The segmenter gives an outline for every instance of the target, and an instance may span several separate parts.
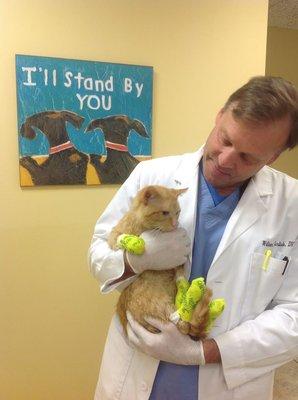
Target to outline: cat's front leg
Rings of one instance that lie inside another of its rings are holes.
[[[108,244],[112,250],[118,250],[119,248],[117,244],[117,240],[118,236],[122,233],[118,228],[117,230],[117,226],[113,228],[108,238]]]

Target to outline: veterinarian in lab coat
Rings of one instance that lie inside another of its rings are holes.
[[[184,397],[175,397],[175,393],[166,398],[159,368],[159,360],[170,368],[175,363],[186,370],[199,365],[198,391],[195,397],[201,400],[267,400],[272,399],[274,370],[298,355],[298,185],[296,180],[267,166],[274,161],[283,150],[294,147],[298,141],[298,93],[292,85],[280,78],[260,77],[253,79],[233,94],[216,117],[215,126],[208,138],[205,146],[195,153],[162,158],[143,162],[138,165],[117,193],[97,223],[89,252],[90,266],[93,274],[102,284],[102,292],[123,288],[133,281],[138,271],[138,261],[123,262],[123,251],[112,252],[107,245],[107,238],[112,228],[128,209],[135,194],[144,186],[157,184],[175,188],[189,188],[180,199],[181,211],[180,224],[187,232],[193,243],[197,243],[197,207],[200,202],[198,192],[203,178],[214,197],[228,198],[238,189],[239,195],[234,209],[228,220],[211,263],[207,268],[207,284],[213,291],[213,298],[223,298],[227,301],[224,313],[218,318],[209,338],[201,343],[192,341],[188,336],[180,334],[173,323],[160,326],[157,320],[153,323],[162,331],[158,334],[150,334],[130,318],[129,337],[125,337],[117,317],[113,317],[106,342],[95,400],[188,399],[189,381],[185,380]],[[172,247],[166,246],[163,255],[174,263],[176,231],[172,231]],[[189,278],[194,268],[190,254],[190,261],[186,263],[186,273]],[[162,255],[151,253],[152,260]],[[166,379],[180,379],[165,374]],[[160,386],[156,393],[156,381]],[[161,232],[159,241],[164,240]]]

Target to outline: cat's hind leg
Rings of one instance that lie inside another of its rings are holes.
[[[183,334],[187,335],[188,333],[189,335],[190,327],[190,323],[182,320],[176,310],[175,305],[171,304],[172,305],[168,305],[167,314],[167,319],[176,325],[178,330]]]
[[[212,294],[212,290],[206,287],[202,299],[197,304],[193,312],[192,317],[190,321],[190,326],[189,333],[192,337],[201,339],[206,337],[207,333],[206,331],[209,319],[209,304],[211,300]]]

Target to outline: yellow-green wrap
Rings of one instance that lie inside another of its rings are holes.
[[[222,313],[225,307],[225,301],[223,298],[220,298],[211,300],[208,306],[209,308],[209,317],[206,330],[208,332],[210,331],[216,318],[220,316]]]
[[[205,287],[204,278],[200,277],[195,279],[191,282],[190,286],[186,292],[184,300],[183,299],[182,304],[178,309],[178,313],[180,317],[183,321],[189,322],[192,316],[193,311],[196,305],[201,299],[204,293],[205,289]]]
[[[135,235],[125,234],[120,234],[117,239],[117,243],[118,247],[126,250],[131,253],[138,255],[140,255],[144,253],[145,249],[145,243],[144,239],[140,237]]]
[[[177,289],[177,293],[175,299],[175,303],[176,309],[179,309],[181,306],[185,298],[186,294],[187,291],[190,285],[190,283],[184,278],[178,278],[176,282]]]

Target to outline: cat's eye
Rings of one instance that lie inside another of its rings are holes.
[[[169,211],[162,211],[162,213],[164,216],[168,216],[169,215]]]

